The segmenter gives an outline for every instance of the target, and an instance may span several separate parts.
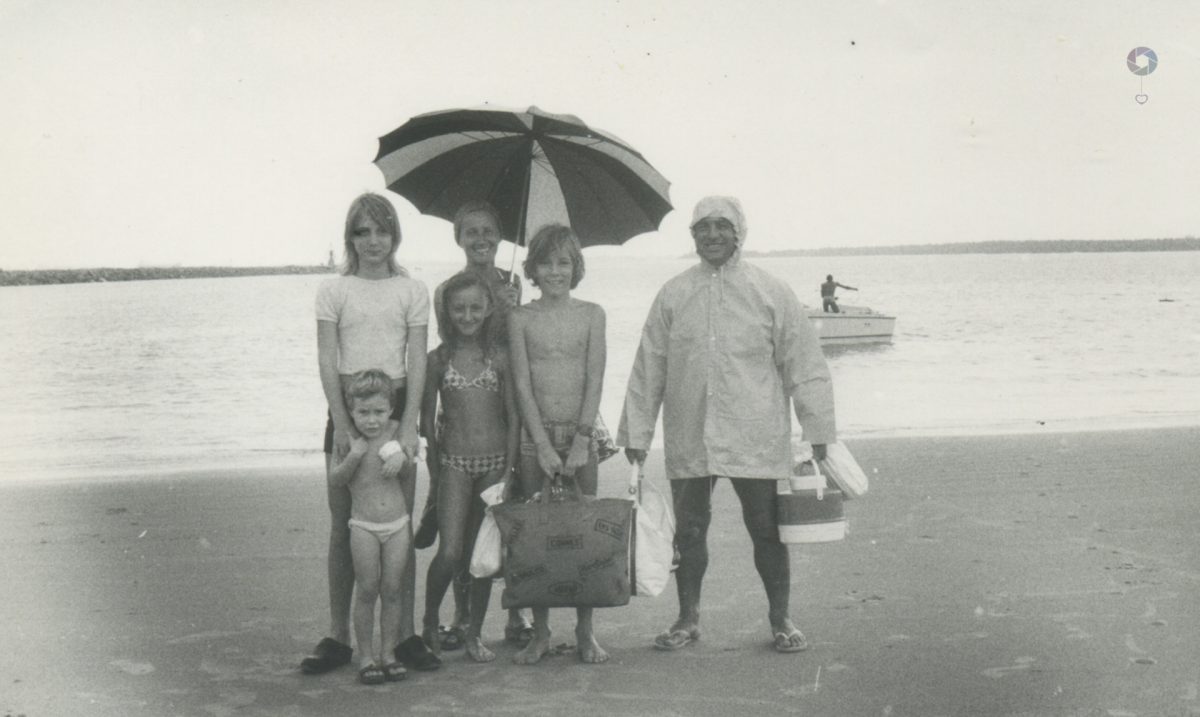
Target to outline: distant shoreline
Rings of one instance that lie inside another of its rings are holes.
[[[274,275],[315,274],[330,273],[335,269],[322,265],[304,266],[290,265],[270,267],[159,267],[70,269],[15,271],[0,271],[0,286],[16,286],[172,279],[215,278]]]
[[[1053,240],[997,241],[861,247],[833,247],[744,252],[745,256],[763,258],[806,256],[955,255],[968,254],[1147,252],[1200,251],[1200,238],[1123,240]],[[59,269],[13,271],[0,270],[0,287],[11,286],[173,279],[240,277],[248,276],[320,274],[333,272],[336,268],[323,265],[257,267],[155,267],[121,268]]]
[[[744,252],[747,257],[830,256],[915,255],[1034,253],[1127,252],[1200,251],[1200,238],[1187,237],[1174,239],[1110,240],[1052,240],[996,241],[865,247],[856,247],[780,250],[761,252]]]

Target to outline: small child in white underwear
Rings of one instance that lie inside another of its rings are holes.
[[[365,685],[405,679],[405,666],[391,659],[400,637],[401,599],[401,579],[407,564],[412,535],[409,512],[399,479],[384,477],[383,463],[402,450],[397,440],[401,424],[390,418],[393,408],[392,381],[384,371],[368,370],[355,375],[346,387],[346,401],[353,423],[361,436],[352,440],[349,452],[329,473],[330,484],[348,486],[351,496],[350,540],[356,584],[353,623],[359,658],[359,679]],[[380,604],[381,650],[376,651],[373,643],[375,606],[377,600]]]

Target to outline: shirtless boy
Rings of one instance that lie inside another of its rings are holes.
[[[389,658],[400,641],[401,599],[401,579],[407,564],[411,541],[410,517],[399,476],[405,457],[397,440],[401,424],[389,417],[394,410],[391,380],[385,372],[372,369],[354,375],[346,388],[346,401],[355,427],[361,435],[351,440],[349,452],[329,471],[329,482],[336,486],[348,486],[351,498],[350,539],[356,584],[353,624],[360,655],[359,678],[365,685],[405,679],[406,670],[402,664]],[[373,642],[375,605],[380,602],[381,650],[376,650]]]
[[[599,409],[606,356],[604,311],[599,305],[570,297],[584,275],[584,261],[578,239],[568,227],[554,224],[542,227],[531,240],[524,268],[527,279],[542,292],[540,298],[509,312],[509,339],[517,398],[523,424],[518,469],[524,495],[531,496],[547,487],[547,482],[556,474],[575,481],[585,495],[596,495],[598,458],[593,429]],[[592,608],[577,608],[576,641],[580,661],[600,664],[609,658],[593,637]],[[512,659],[519,664],[536,664],[551,647],[547,608],[534,608],[534,639]]]

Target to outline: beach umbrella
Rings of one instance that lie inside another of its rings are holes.
[[[468,200],[485,199],[497,208],[510,239],[523,246],[528,230],[552,221],[570,225],[584,246],[621,243],[638,234],[656,230],[663,216],[672,209],[668,199],[669,182],[627,143],[570,115],[550,114],[532,106],[523,112],[494,109],[455,109],[418,115],[379,139],[379,152],[374,162],[383,173],[388,188],[409,200],[420,212],[451,220],[460,206]]]

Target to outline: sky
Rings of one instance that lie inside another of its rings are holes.
[[[1121,239],[1200,236],[1200,2],[1155,0],[1096,2],[851,0],[825,3],[652,0],[365,2],[0,0],[0,270],[91,267],[316,264],[340,248],[346,207],[362,191],[386,191],[382,175],[373,164],[379,138],[416,114],[458,107],[538,108],[573,115],[632,144],[671,182],[672,211],[657,231],[598,252],[677,256],[691,250],[686,228],[693,203],[706,194],[735,194],[747,208],[749,250],[1034,239]],[[460,259],[448,222],[421,215],[400,196],[388,193],[401,213],[404,264]],[[1139,45],[1153,49],[1160,63],[1149,76],[1135,76],[1125,64],[1128,52]]]

